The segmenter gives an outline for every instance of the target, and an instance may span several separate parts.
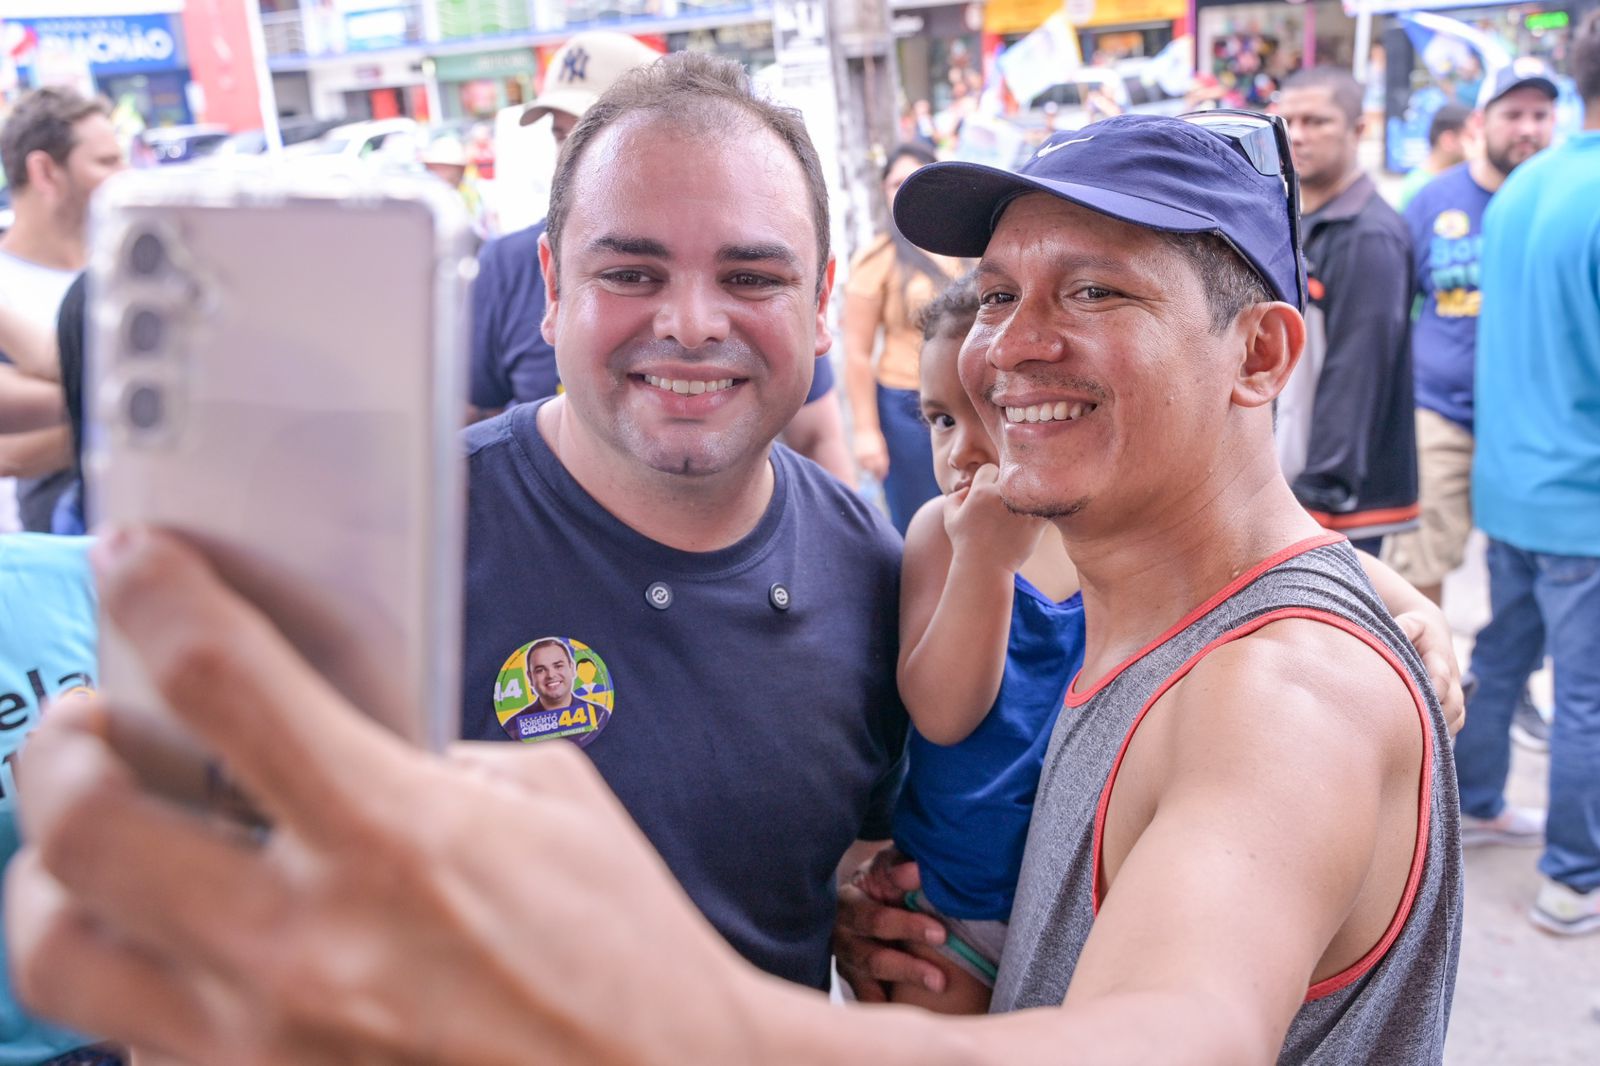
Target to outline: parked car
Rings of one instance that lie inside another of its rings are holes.
[[[316,139],[295,145],[285,150],[285,158],[298,167],[334,171],[356,169],[371,166],[414,166],[419,152],[427,138],[421,125],[408,117],[350,123],[335,127]]]
[[[184,125],[165,127],[151,127],[139,134],[139,139],[148,150],[156,163],[165,164],[185,162],[205,156],[215,149],[231,135],[226,127],[211,125]]]
[[[341,120],[295,118],[280,120],[279,127],[281,143],[286,147],[315,140],[332,130],[346,123]],[[215,157],[262,154],[267,150],[264,130],[256,129],[235,133],[224,140],[211,154]]]
[[[1130,113],[1175,116],[1186,110],[1185,96],[1193,83],[1190,38],[1181,36],[1154,56],[1120,59],[1109,66],[1081,67],[1071,70],[1062,81],[1030,99],[1028,107],[1004,120],[1022,135],[1017,157],[1010,165],[1021,165],[1052,132],[1077,129],[1109,114]]]

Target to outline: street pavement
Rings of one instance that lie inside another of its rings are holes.
[[[1466,852],[1466,911],[1458,977],[1446,1052],[1446,1066],[1597,1066],[1600,1062],[1600,935],[1562,939],[1539,931],[1525,917],[1539,884],[1536,848],[1477,848]],[[1446,582],[1445,605],[1465,665],[1474,635],[1489,616],[1482,534],[1475,534],[1467,564]],[[1545,806],[1548,758],[1515,746],[1507,798],[1514,804]],[[1535,701],[1549,707],[1551,682],[1547,671],[1534,679]]]

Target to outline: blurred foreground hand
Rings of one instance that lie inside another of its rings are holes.
[[[223,763],[275,827],[263,838],[169,801],[134,768],[153,723],[94,698],[58,705],[30,739],[19,769],[25,846],[8,871],[6,920],[17,987],[30,1007],[71,1026],[127,1042],[145,1052],[144,1063],[296,1063],[594,1061],[662,1056],[703,1061],[755,1061],[737,1041],[740,997],[762,985],[700,918],[584,757],[567,744],[461,746],[447,759],[412,749],[361,715],[321,681],[259,614],[222,585],[200,556],[166,535],[136,530],[111,534],[96,552],[104,602],[181,720]],[[666,1010],[667,990],[688,975],[693,991]]]

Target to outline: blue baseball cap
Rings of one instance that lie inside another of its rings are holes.
[[[1480,110],[1485,110],[1493,103],[1512,91],[1524,87],[1535,87],[1546,93],[1554,101],[1560,96],[1553,72],[1544,62],[1534,57],[1521,57],[1490,72],[1480,87],[1478,106]]]
[[[911,242],[937,255],[981,257],[1006,206],[1019,195],[1042,191],[1121,221],[1156,230],[1181,233],[1211,232],[1220,235],[1254,268],[1277,299],[1303,309],[1297,270],[1298,257],[1283,178],[1263,174],[1221,137],[1191,122],[1162,116],[1122,115],[1051,136],[1017,172],[966,162],[938,162],[915,171],[896,193],[893,212],[896,226]]]

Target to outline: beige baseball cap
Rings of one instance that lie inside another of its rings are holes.
[[[595,30],[579,33],[565,43],[552,57],[545,73],[543,91],[524,111],[520,119],[520,125],[528,125],[557,110],[581,117],[598,98],[628,71],[654,62],[662,54],[632,36],[620,32]]]

